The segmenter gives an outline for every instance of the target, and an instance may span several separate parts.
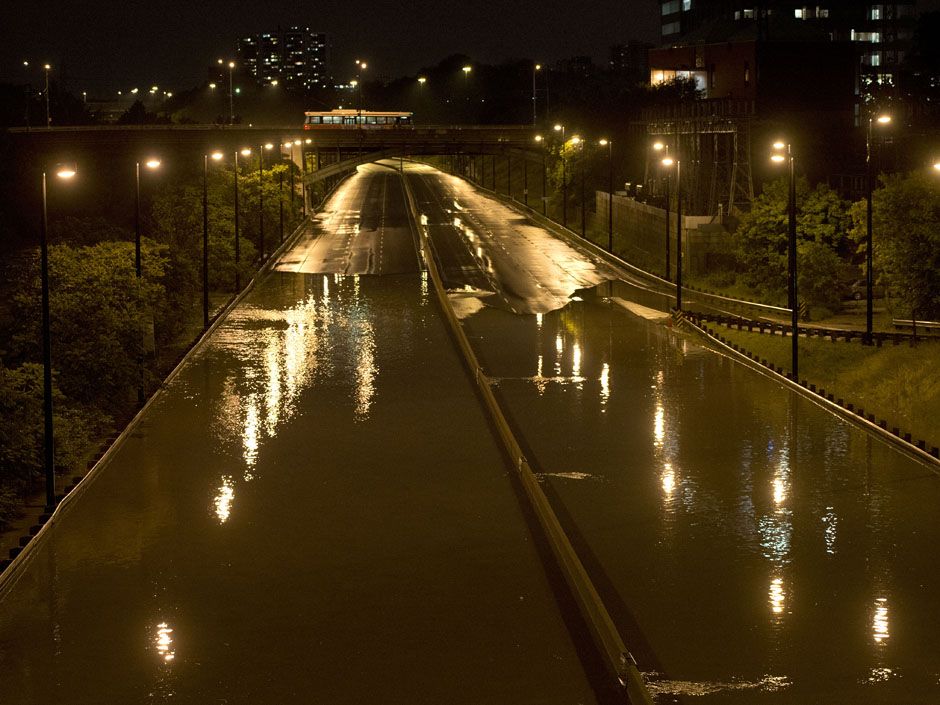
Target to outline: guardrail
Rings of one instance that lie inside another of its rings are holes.
[[[526,496],[553,553],[609,674],[626,694],[633,705],[652,705],[652,700],[634,659],[626,648],[612,619],[539,484],[497,400],[467,337],[450,303],[433,254],[426,226],[422,225],[416,200],[406,180],[402,179],[413,227],[417,230],[421,246],[421,253],[445,317],[469,368],[489,414],[496,427],[503,445],[513,462]]]

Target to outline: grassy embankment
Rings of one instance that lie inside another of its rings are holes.
[[[921,342],[916,346],[888,344],[880,348],[864,346],[856,342],[849,343],[812,339],[800,339],[800,376],[807,381],[888,422],[889,429],[894,426],[911,433],[914,439],[923,439],[931,446],[940,445],[940,342]],[[790,368],[791,339],[783,337],[728,329],[720,327],[715,330],[726,339],[786,370]]]

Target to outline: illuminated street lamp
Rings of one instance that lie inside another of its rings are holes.
[[[601,138],[598,144],[603,147],[607,147],[608,165],[608,252],[612,252],[613,214],[613,195],[612,191],[613,187],[612,160],[612,141],[605,138]]]
[[[422,76],[417,78],[417,83],[418,81],[419,86],[423,87],[426,82],[427,82],[427,78]]]
[[[135,161],[135,269],[138,297],[140,297],[142,272],[141,251],[140,187],[140,161]],[[141,331],[141,338],[138,359],[139,376],[138,383],[138,403],[144,403],[144,376],[143,353],[143,331]],[[161,164],[159,159],[152,157],[143,162],[146,168],[153,171],[159,168]]]
[[[49,92],[49,75],[51,68],[51,64],[44,64],[45,87],[44,92],[45,96],[46,118],[47,129],[51,127],[50,99]]]
[[[867,345],[871,345],[873,341],[873,180],[872,157],[872,137],[873,123],[883,127],[891,123],[892,117],[886,114],[877,115],[870,114],[866,134],[866,202],[867,206],[866,215],[866,332],[863,342]]]
[[[676,241],[676,309],[681,311],[682,305],[682,223],[681,180],[681,161],[677,152],[675,159],[667,155],[661,161],[662,165],[668,169],[674,165],[676,174],[676,212],[677,218]]]
[[[204,329],[207,329],[209,325],[209,297],[208,274],[208,169],[210,157],[213,161],[221,161],[224,156],[222,152],[215,151],[210,154],[204,154],[203,193],[203,198],[202,202],[203,210],[203,255],[202,268],[203,290],[203,313]]]
[[[563,227],[567,227],[567,190],[566,167],[566,158],[564,153],[565,139],[565,126],[561,124],[556,124],[553,129],[557,132],[561,132],[562,142],[561,151],[560,149],[562,164],[562,178],[563,204],[562,223]]]
[[[542,150],[542,193],[543,215],[547,215],[547,198],[546,194],[547,186],[547,177],[546,150]],[[542,135],[536,135],[534,139],[539,146],[544,146],[544,139]]]
[[[357,78],[355,82],[351,82],[351,85],[358,87],[358,97],[357,120],[358,126],[361,126],[362,121],[363,99],[362,72],[367,69],[367,62],[356,59],[355,63],[357,67]]]
[[[571,139],[572,144],[578,147],[580,156],[579,160],[580,164],[580,208],[581,234],[582,238],[586,237],[585,179],[584,158],[584,142],[579,136],[575,135]]]
[[[668,170],[665,175],[665,254],[665,272],[664,277],[666,281],[670,281],[671,277],[670,266],[670,240],[671,236],[670,227],[670,175]],[[658,141],[651,146],[654,151],[669,154],[666,146],[662,141]]]
[[[235,282],[236,296],[240,289],[240,240],[239,217],[239,192],[238,188],[239,170],[238,158],[240,154],[245,157],[250,157],[252,152],[251,148],[245,148],[240,151],[234,151],[234,219],[235,253]]]
[[[533,121],[533,127],[537,121],[537,99],[536,80],[537,74],[542,68],[541,64],[535,63],[533,67],[532,80],[532,99]]]
[[[770,159],[777,164],[787,163],[789,180],[788,197],[788,273],[789,293],[788,297],[791,314],[792,340],[791,357],[792,379],[799,384],[798,356],[798,313],[799,315],[797,276],[797,241],[796,218],[796,190],[794,160],[791,144],[782,141],[778,141],[773,144],[774,151]]]
[[[234,94],[235,92],[233,88],[233,73],[235,66],[235,62],[230,60],[227,64],[229,71],[229,91],[230,113],[230,117],[229,124],[234,124]],[[221,58],[217,60],[219,65],[223,65],[226,63]]]
[[[265,258],[264,223],[264,207],[263,190],[264,186],[263,179],[263,158],[265,149],[269,151],[273,149],[273,143],[267,143],[259,147],[259,239],[260,261],[263,266]]]
[[[46,501],[45,512],[51,514],[56,504],[54,465],[54,435],[52,381],[50,317],[49,300],[47,192],[47,174],[44,168],[41,179],[41,195],[42,207],[40,237],[41,281],[41,313],[43,368],[43,408],[44,428],[43,445]],[[68,180],[74,177],[77,172],[75,165],[60,164],[55,166],[55,174],[59,179]]]

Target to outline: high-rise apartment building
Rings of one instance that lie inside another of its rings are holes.
[[[293,26],[285,29],[243,37],[236,42],[239,62],[244,71],[262,85],[269,85],[276,81],[289,90],[306,91],[329,85],[329,48],[326,34],[312,31],[309,27]]]
[[[911,45],[916,18],[915,0],[883,3],[854,0],[817,0],[811,5],[799,0],[657,0],[660,7],[662,42],[667,45],[681,45],[705,31],[710,24],[733,23],[741,26],[756,25],[758,39],[774,39],[775,28],[781,28],[788,19],[805,24],[806,29],[832,41],[851,41],[856,45],[862,84],[890,84],[896,81],[899,67]]]

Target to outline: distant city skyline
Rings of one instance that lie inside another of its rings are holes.
[[[304,6],[277,0],[260,5],[242,0],[191,2],[171,0],[161,3],[144,3],[137,0],[106,0],[70,6],[66,14],[51,0],[39,0],[14,8],[7,4],[0,12],[5,37],[0,46],[0,82],[24,82],[23,60],[30,60],[37,68],[48,61],[70,81],[94,93],[147,84],[186,87],[205,81],[207,67],[219,58],[234,59],[237,39],[266,27],[303,25],[331,36],[334,74],[337,81],[346,81],[354,75],[354,59],[368,59],[371,77],[409,75],[454,53],[461,53],[488,64],[524,56],[548,63],[573,55],[588,55],[601,65],[607,62],[610,46],[634,39],[658,42],[658,4],[653,0],[597,0],[583,11],[559,0],[506,3],[484,0],[474,3],[443,3],[427,0],[351,5],[324,5],[314,13],[298,9]]]
[[[64,76],[72,90],[87,90],[91,96],[147,85],[166,85],[177,89],[198,85],[206,80],[207,68],[219,58],[234,59],[237,39],[266,27],[303,25],[330,35],[333,76],[340,83],[354,77],[354,59],[369,61],[369,78],[411,75],[457,52],[480,62],[496,63],[515,58],[531,58],[549,64],[566,57],[589,55],[598,65],[607,65],[610,47],[632,40],[660,43],[660,3],[656,0],[595,0],[584,11],[560,0],[502,2],[483,0],[473,3],[443,3],[433,0],[405,0],[401,3],[376,3],[372,6],[331,4],[311,13],[295,3],[276,0],[261,5],[245,0],[205,0],[199,3],[177,0],[149,4],[138,0],[108,0],[70,5],[66,14],[53,0],[39,0],[19,5],[6,2],[0,11],[5,40],[0,44],[0,82],[39,81],[43,62],[53,63],[54,77]],[[940,0],[918,0],[919,11],[940,10]],[[31,73],[24,69],[23,60],[32,62]]]

